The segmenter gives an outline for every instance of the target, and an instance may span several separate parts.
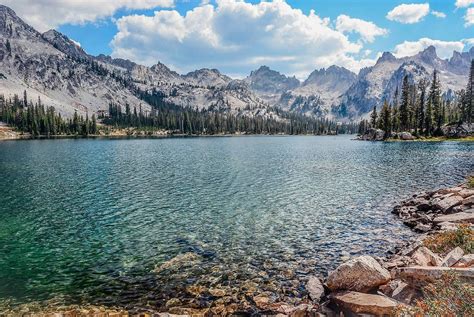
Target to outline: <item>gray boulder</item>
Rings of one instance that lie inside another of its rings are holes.
[[[347,290],[363,292],[368,291],[388,282],[391,278],[389,271],[384,268],[373,258],[369,256],[360,256],[342,264],[334,271],[330,273],[327,280],[327,284],[330,290],[334,291],[337,290]]]

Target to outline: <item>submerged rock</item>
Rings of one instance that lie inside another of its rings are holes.
[[[390,273],[384,268],[373,258],[369,256],[360,256],[340,265],[337,269],[329,274],[327,281],[327,285],[332,291],[339,290],[349,290],[365,292],[377,287],[388,282],[391,278]]]
[[[200,259],[200,256],[195,253],[191,252],[181,254],[177,256],[155,268],[154,272],[157,273],[170,269],[178,269],[182,266],[190,263],[199,259]]]

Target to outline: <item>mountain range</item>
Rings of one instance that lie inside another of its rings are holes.
[[[454,52],[450,59],[442,59],[437,56],[436,49],[432,46],[413,56],[398,58],[387,52],[380,57],[374,66],[362,69],[356,74],[342,67],[334,66],[314,71],[303,81],[280,73],[263,65],[241,80],[231,78],[214,69],[200,69],[184,74],[179,74],[161,63],[149,67],[127,60],[103,55],[93,56],[88,54],[76,43],[56,30],[51,30],[41,34],[22,20],[10,8],[0,5],[0,93],[10,98],[15,94],[22,96],[25,90],[29,99],[34,100],[40,98],[43,103],[53,106],[66,117],[76,113],[93,113],[108,109],[109,103],[139,105],[146,111],[152,110],[149,104],[139,98],[139,91],[153,91],[162,94],[167,102],[179,106],[233,112],[243,112],[249,115],[271,115],[274,108],[316,116],[354,118],[367,114],[374,105],[379,106],[384,99],[390,100],[406,74],[412,82],[423,78],[430,79],[435,69],[439,71],[443,92],[450,96],[456,91],[465,87],[470,63],[474,56],[474,47],[467,52]]]

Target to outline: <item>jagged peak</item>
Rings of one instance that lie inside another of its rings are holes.
[[[293,80],[297,80],[295,76],[288,76],[270,68],[269,66],[263,65],[256,70],[252,71],[251,72],[249,77],[250,77],[262,74],[272,74],[282,78],[292,79]]]
[[[419,53],[419,56],[425,59],[432,60],[436,59],[438,58],[435,46],[431,45]]]
[[[381,57],[377,60],[377,64],[378,63],[386,61],[394,61],[398,59],[390,52],[384,52]]]
[[[321,78],[328,78],[325,76],[330,76],[343,77],[347,78],[351,77],[355,79],[357,75],[344,67],[336,65],[332,65],[327,68],[323,68],[314,70],[308,77],[304,82],[304,84],[307,84],[312,82],[316,80],[321,80]]]

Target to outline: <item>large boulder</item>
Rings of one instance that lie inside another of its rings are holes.
[[[445,136],[450,137],[463,137],[472,136],[474,133],[474,124],[464,123],[462,124],[453,124],[447,125],[442,127],[442,131]]]
[[[332,301],[342,308],[349,310],[354,313],[361,314],[370,314],[378,316],[393,315],[396,308],[399,304],[395,301],[387,297],[383,296],[350,291],[350,292],[339,293],[331,297]]]
[[[327,280],[327,284],[330,290],[334,291],[337,290],[347,290],[363,292],[368,291],[388,282],[391,278],[389,271],[384,268],[373,258],[369,256],[360,256],[342,264],[334,271],[330,273]]]
[[[400,139],[403,140],[413,140],[416,138],[409,132],[401,132],[399,135]]]
[[[380,141],[384,140],[385,133],[383,130],[379,129],[370,128],[366,133],[360,136],[359,135],[359,139],[364,140],[376,141]]]

